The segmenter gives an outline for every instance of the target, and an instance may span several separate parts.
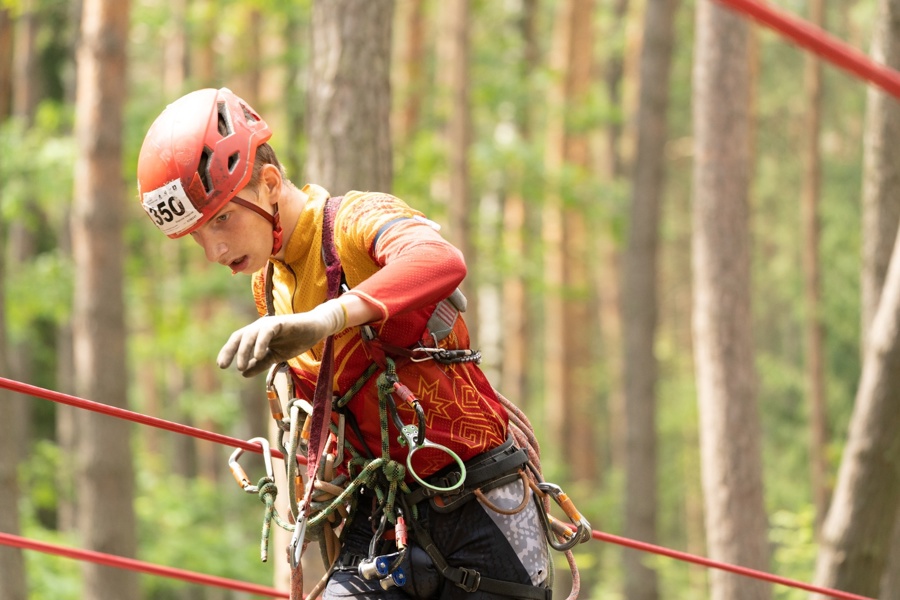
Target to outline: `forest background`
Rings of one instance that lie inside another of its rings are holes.
[[[899,120],[895,101],[709,0],[289,1],[247,0],[3,0],[0,17],[0,376],[246,439],[266,433],[269,419],[262,382],[215,369],[213,357],[230,332],[255,317],[247,281],[206,264],[199,246],[167,239],[147,223],[135,192],[135,163],[146,128],[168,102],[197,87],[229,87],[260,111],[276,132],[271,142],[297,184],[311,179],[336,193],[367,186],[393,192],[437,221],[468,257],[469,320],[491,381],[530,415],[542,446],[546,479],[562,484],[596,529],[885,599],[900,598],[900,550],[890,533],[900,504],[896,448],[879,445],[899,409],[851,417],[872,398],[900,396],[889,376],[898,332],[888,325],[870,337],[900,217],[895,156]],[[81,416],[72,409],[0,389],[0,530],[76,546],[133,554],[147,561],[269,585],[274,567],[258,561],[261,504],[238,490],[225,469],[230,449],[185,437]],[[584,598],[799,598],[805,594],[595,542],[576,548]],[[238,598],[238,594],[152,577],[112,576],[64,559],[0,547],[0,598]],[[353,101],[324,112],[313,96],[327,75],[317,71],[315,38],[321,32],[333,33],[332,46],[351,40],[387,40],[382,66],[391,84],[388,104],[362,52],[347,52],[343,84],[361,104],[386,105],[390,117],[343,132],[353,150],[323,161],[323,149]],[[900,2],[884,0],[782,0],[773,4],[812,21],[885,64],[900,64]],[[390,140],[391,173],[371,177],[363,159],[381,152],[362,130]],[[866,455],[879,485],[864,489],[844,465]],[[878,363],[884,386],[867,386],[863,366]],[[834,568],[830,552],[848,550],[848,565]],[[562,560],[558,595],[564,598],[568,585]]]

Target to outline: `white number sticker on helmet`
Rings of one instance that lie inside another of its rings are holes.
[[[199,221],[202,217],[202,213],[197,210],[185,193],[180,180],[176,179],[157,189],[143,194],[142,206],[160,230],[167,235],[177,235],[182,233]]]

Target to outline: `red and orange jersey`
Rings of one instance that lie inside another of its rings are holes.
[[[383,318],[370,324],[385,345],[407,348],[423,340],[427,323],[437,303],[451,294],[466,276],[465,264],[459,251],[440,236],[433,224],[398,198],[382,193],[350,192],[344,196],[334,220],[334,241],[351,294],[356,294],[380,310]],[[415,394],[425,410],[428,440],[449,447],[465,461],[506,440],[507,415],[482,371],[473,363],[440,364],[431,360],[420,362],[398,359],[397,373],[401,382]],[[276,314],[306,312],[326,300],[326,279],[322,251],[323,206],[329,195],[323,188],[309,184],[302,190],[309,196],[296,227],[287,242],[285,262],[274,261],[273,304]],[[340,397],[353,385],[373,362],[373,349],[363,339],[359,328],[353,327],[334,335],[334,393]],[[366,445],[373,456],[381,456],[381,440],[376,373],[347,405],[359,424]],[[302,387],[311,401],[324,343],[289,361]],[[424,477],[448,465],[449,455],[423,450],[414,456],[416,472]],[[468,348],[470,335],[461,317],[440,345],[449,348]],[[254,295],[260,314],[266,314],[264,270],[253,275]],[[406,450],[397,444],[398,430],[389,422],[392,458],[405,462]],[[405,423],[415,423],[415,416],[411,408],[398,401],[398,412]],[[352,444],[360,443],[348,429],[347,438]]]

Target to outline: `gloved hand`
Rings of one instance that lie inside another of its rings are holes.
[[[246,377],[251,377],[264,372],[273,364],[291,359],[311,348],[324,339],[344,329],[346,325],[346,312],[339,300],[329,300],[309,312],[287,315],[265,316],[233,333],[218,354],[217,363],[220,368],[225,369],[234,361],[238,370]]]

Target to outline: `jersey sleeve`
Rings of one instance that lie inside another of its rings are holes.
[[[353,287],[350,293],[358,296],[380,309],[383,319],[434,304],[447,297],[459,286],[466,274],[466,266],[461,252],[441,236],[434,225],[399,199],[386,194],[364,194],[341,206],[336,225],[347,243],[357,248],[364,248],[379,270]]]

